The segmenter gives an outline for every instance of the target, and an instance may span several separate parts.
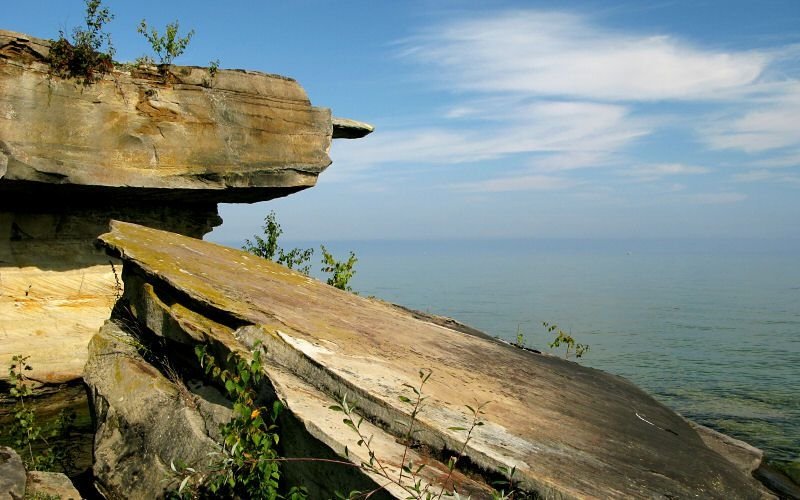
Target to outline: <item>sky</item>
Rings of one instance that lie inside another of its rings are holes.
[[[377,129],[364,140],[336,140],[331,150],[332,165],[319,177],[317,186],[283,199],[250,205],[221,205],[224,222],[209,239],[234,244],[258,232],[266,212],[275,210],[288,240],[559,238],[743,238],[783,239],[800,237],[800,0],[722,1],[487,1],[411,0],[252,2],[105,0],[116,19],[109,26],[119,60],[132,60],[150,50],[136,28],[142,18],[159,27],[174,20],[197,33],[176,64],[203,65],[218,58],[222,68],[243,68],[292,76],[302,84],[314,105],[332,108],[334,115],[369,122]],[[2,27],[49,39],[83,22],[84,5],[81,0],[28,0],[4,5]]]

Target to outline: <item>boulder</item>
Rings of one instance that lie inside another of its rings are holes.
[[[432,370],[432,376],[424,388],[425,406],[416,422],[416,438],[429,455],[414,458],[431,464],[423,481],[441,489],[444,465],[436,459],[463,448],[470,470],[485,480],[513,467],[521,489],[551,498],[617,498],[640,497],[677,498],[762,498],[768,496],[753,477],[707,446],[701,437],[685,420],[624,379],[559,358],[538,354],[420,319],[409,312],[344,292],[265,260],[237,250],[131,224],[113,222],[111,232],[99,237],[103,244],[124,262],[125,296],[138,323],[155,332],[188,344],[209,343],[246,355],[256,348],[264,350],[266,373],[289,410],[306,430],[342,457],[346,446],[356,464],[365,452],[354,440],[353,432],[328,407],[346,396],[372,425],[369,432],[382,437],[388,461],[396,468],[403,460],[393,442],[404,437],[410,409],[399,397],[410,395],[406,385],[419,386],[419,370]],[[458,479],[461,491],[473,491],[473,499],[488,496],[479,483]],[[473,421],[471,407],[487,403],[467,444],[465,430]]]
[[[208,463],[211,454],[221,449],[213,438],[218,432],[219,424],[230,418],[230,410],[212,398],[200,396],[195,390],[185,385],[176,375],[171,378],[143,359],[137,347],[141,347],[140,341],[120,324],[108,321],[91,340],[84,378],[89,387],[97,422],[93,467],[96,488],[107,498],[158,498],[169,488],[176,488],[182,478],[171,469],[173,464],[195,465]]]
[[[27,475],[27,497],[35,499],[42,498],[46,499],[55,498],[62,500],[81,500],[82,497],[68,477],[62,473],[35,471],[30,471]]]
[[[0,445],[0,500],[22,500],[26,492],[26,472],[22,461],[18,454],[11,448]]]

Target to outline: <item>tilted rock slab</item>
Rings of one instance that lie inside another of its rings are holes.
[[[157,197],[224,202],[252,202],[282,196],[314,185],[319,174],[331,163],[328,153],[333,131],[330,109],[312,107],[304,90],[294,79],[242,70],[219,70],[212,76],[207,68],[171,66],[165,78],[154,68],[117,71],[89,85],[51,75],[47,61],[50,42],[14,32],[0,31],[0,196],[11,196],[25,185],[64,196],[67,192]],[[349,126],[343,123],[339,134],[345,134]]]
[[[261,344],[266,352],[267,372],[287,406],[306,428],[341,455],[346,444],[351,453],[360,451],[349,430],[334,425],[342,416],[325,408],[345,394],[368,419],[389,435],[403,436],[410,409],[397,398],[407,394],[403,384],[417,385],[419,369],[434,370],[424,392],[428,398],[418,421],[418,439],[435,452],[461,449],[465,433],[449,428],[470,426],[471,415],[466,406],[489,402],[464,453],[476,468],[496,472],[503,467],[515,467],[522,488],[553,498],[760,498],[765,495],[755,480],[708,447],[685,420],[624,379],[551,356],[540,355],[416,319],[410,313],[336,289],[275,264],[237,250],[130,224],[113,222],[112,231],[99,239],[124,261],[126,289],[135,316],[154,331],[188,343],[207,342],[245,353]],[[401,458],[387,450],[389,462],[398,467]],[[444,472],[433,472],[426,481],[442,481]],[[486,496],[474,489],[473,498]]]

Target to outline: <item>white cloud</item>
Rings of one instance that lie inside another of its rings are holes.
[[[681,200],[691,203],[698,204],[709,204],[713,205],[738,203],[747,199],[747,195],[736,192],[719,192],[717,193],[701,193],[688,195],[681,197]]]
[[[777,156],[753,162],[754,165],[762,167],[775,168],[779,168],[800,167],[800,151],[796,151],[791,153]]]
[[[617,105],[581,102],[547,101],[532,103],[502,112],[503,118],[496,116],[491,126],[464,128],[425,127],[395,130],[380,129],[372,135],[353,144],[336,142],[332,150],[332,157],[335,163],[334,169],[353,171],[387,163],[404,165],[431,164],[459,164],[500,158],[508,155],[526,153],[556,154],[565,153],[563,165],[559,166],[555,155],[541,159],[543,169],[556,170],[585,166],[593,158],[597,158],[622,148],[636,137],[649,133],[648,125],[628,116],[627,107]]]
[[[784,171],[780,170],[777,171],[765,169],[759,169],[757,170],[752,170],[742,173],[733,175],[733,180],[740,182],[761,182],[765,181],[786,183],[793,184],[800,184],[800,176],[788,174]]]
[[[689,144],[684,137],[689,130],[700,134],[700,144],[716,149],[755,152],[774,150],[774,158],[750,157],[753,167],[796,166],[800,158],[800,134],[796,130],[796,117],[800,115],[800,83],[780,71],[781,48],[758,51],[727,51],[704,48],[674,37],[608,30],[577,14],[526,10],[451,19],[403,43],[403,56],[425,68],[423,84],[439,83],[450,95],[415,124],[381,124],[373,136],[351,143],[338,142],[331,153],[335,163],[329,180],[344,179],[370,169],[383,175],[437,165],[465,165],[479,162],[485,179],[462,183],[457,176],[445,187],[466,192],[542,191],[591,186],[601,188],[621,184],[613,173],[631,179],[627,184],[650,182],[665,195],[660,201],[700,204],[729,204],[747,200],[746,194],[724,190],[693,194],[687,177],[708,174],[708,182],[723,182],[720,174],[709,167],[691,164],[691,155],[698,153],[698,144]],[[775,179],[774,173],[747,173],[733,177],[738,182]],[[670,163],[658,159],[669,148]],[[742,162],[725,158],[725,165]],[[799,49],[786,50],[789,55],[800,53]]]
[[[702,131],[708,144],[715,149],[736,149],[750,153],[753,153],[782,148],[800,146],[800,127],[798,120],[800,113],[800,83],[793,82],[785,85],[782,91],[765,102],[761,101],[754,106],[745,106],[746,110],[743,114],[721,117]]]
[[[501,192],[524,191],[550,191],[567,189],[575,186],[576,182],[562,177],[538,175],[520,175],[522,176],[504,177],[491,179],[483,181],[453,184],[451,187],[458,191],[477,192]]]
[[[683,175],[692,175],[705,174],[711,172],[711,169],[704,167],[687,165],[676,163],[671,163],[667,164],[657,164],[639,165],[619,172],[623,175],[633,177],[640,181],[651,181],[661,179],[668,176]]]
[[[668,36],[632,35],[602,29],[581,16],[568,13],[532,11],[509,11],[487,17],[451,21],[409,41],[404,55],[423,64],[434,66],[448,87],[483,92],[505,92],[586,99],[629,101],[706,98],[716,93],[746,86],[756,81],[770,61],[769,54],[754,52],[727,52],[702,49]]]

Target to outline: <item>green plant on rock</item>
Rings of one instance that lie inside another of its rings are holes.
[[[140,33],[146,38],[155,54],[158,56],[160,65],[168,65],[172,64],[173,60],[183,54],[195,32],[191,30],[183,37],[178,36],[179,28],[179,24],[177,20],[171,23],[167,24],[164,34],[160,35],[156,29],[148,26],[146,20],[142,19],[137,30]]]
[[[401,488],[410,500],[439,500],[443,498],[461,498],[454,487],[448,488],[459,462],[463,457],[476,429],[484,425],[482,418],[488,401],[474,407],[466,405],[472,416],[470,427],[452,426],[447,430],[466,432],[465,439],[457,452],[449,457],[447,464],[448,473],[442,482],[443,487],[436,491],[432,489],[432,484],[424,482],[420,474],[426,467],[425,463],[415,464],[409,457],[410,450],[419,444],[415,438],[417,420],[427,398],[423,392],[424,386],[432,375],[432,370],[419,370],[419,385],[402,384],[413,393],[412,397],[404,395],[399,396],[399,400],[409,407],[409,421],[404,424],[406,431],[403,438],[404,449],[399,473],[394,474],[376,453],[372,445],[372,435],[367,436],[362,429],[364,418],[358,414],[358,408],[347,401],[347,394],[343,396],[340,403],[328,408],[344,414],[343,422],[358,436],[358,446],[364,448],[367,452],[368,459],[360,464],[361,469],[367,472],[384,478],[387,482],[372,491],[351,491],[347,496],[337,492],[337,498],[350,500],[370,497],[378,491],[391,484]],[[508,488],[508,493],[504,489],[492,491],[493,500],[513,500],[518,491],[513,480],[515,468],[503,469],[506,477],[497,483]]]
[[[218,73],[220,64],[219,58],[209,62],[209,65],[207,69],[208,77],[203,79],[202,85],[207,88],[212,88],[216,77]]]
[[[551,324],[547,322],[543,322],[543,326],[549,333],[553,333],[557,337],[548,345],[552,348],[557,348],[564,344],[565,348],[565,353],[564,358],[568,359],[571,353],[577,358],[582,358],[589,349],[589,345],[577,343],[571,335],[571,334],[566,333],[555,324]]]
[[[327,284],[346,291],[353,291],[349,283],[356,271],[353,268],[358,259],[351,250],[347,261],[337,261],[332,254],[328,252],[325,246],[321,244],[321,250],[323,255],[322,262],[323,266],[321,270],[331,275],[327,280]]]
[[[522,323],[518,324],[514,345],[517,347],[524,348],[525,346],[525,337],[524,333],[521,328],[521,324]]]
[[[8,372],[12,385],[9,392],[15,401],[13,412],[13,421],[9,429],[9,434],[16,449],[24,462],[26,469],[33,470],[70,472],[73,462],[73,449],[68,443],[76,416],[73,411],[62,410],[54,423],[48,427],[40,425],[35,413],[28,403],[28,399],[32,397],[31,382],[26,373],[33,369],[28,363],[29,356],[17,355],[12,358]]]
[[[297,247],[287,251],[281,248],[278,241],[283,231],[274,211],[270,211],[264,219],[264,224],[262,228],[262,236],[254,235],[253,240],[246,239],[242,249],[252,254],[275,262],[284,265],[290,269],[294,269],[306,275],[310,273],[311,266],[310,262],[314,252],[314,248],[302,249]],[[324,245],[320,245],[323,254],[321,271],[330,274],[327,280],[328,284],[343,290],[352,291],[349,283],[355,273],[354,266],[358,260],[352,250],[347,261],[337,261]]]
[[[280,473],[277,446],[279,442],[276,421],[282,409],[280,401],[276,401],[268,408],[259,404],[257,397],[258,387],[263,378],[260,350],[256,348],[249,362],[234,353],[228,355],[226,364],[230,369],[220,365],[214,356],[208,353],[205,346],[196,346],[195,353],[205,372],[223,386],[228,398],[233,404],[233,414],[231,420],[221,426],[222,450],[219,458],[207,469],[203,470],[193,467],[171,464],[173,472],[182,476],[181,483],[173,496],[180,498],[213,497],[272,499],[284,498],[302,500],[306,498],[305,489],[301,487],[293,487],[283,496],[279,490]]]
[[[246,239],[242,249],[252,254],[263,258],[284,265],[290,269],[294,269],[308,276],[311,266],[310,261],[313,255],[314,250],[312,248],[306,249],[294,248],[287,251],[281,248],[278,243],[278,239],[283,232],[274,211],[270,211],[268,215],[264,218],[264,224],[261,231],[266,239],[254,234],[254,241]]]
[[[77,27],[72,30],[72,41],[67,40],[65,33],[61,31],[58,39],[52,42],[49,55],[49,62],[52,73],[65,78],[75,77],[81,79],[84,84],[92,83],[113,70],[113,56],[115,52],[112,43],[110,34],[103,29],[114,17],[107,8],[101,6],[101,0],[85,0],[86,9],[85,18],[86,27]]]

